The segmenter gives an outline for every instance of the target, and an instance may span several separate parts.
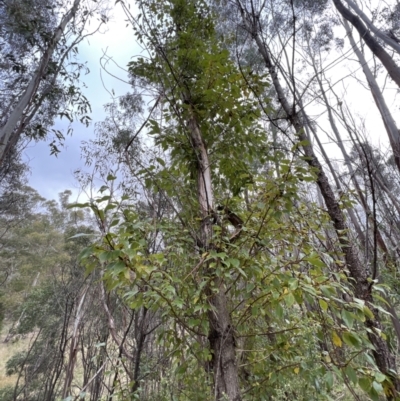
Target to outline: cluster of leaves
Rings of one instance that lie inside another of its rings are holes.
[[[145,213],[139,204],[129,205],[113,200],[112,193],[78,206],[91,208],[104,229],[102,238],[81,254],[89,273],[99,268],[109,291],[119,295],[133,311],[150,310],[160,319],[157,344],[160,359],[168,361],[169,373],[161,369],[151,377],[160,383],[157,389],[147,387],[144,379],[140,396],[150,399],[172,393],[177,400],[200,399],[212,399],[212,357],[208,342],[209,329],[210,299],[224,283],[235,335],[238,369],[245,399],[332,399],[346,387],[354,394],[363,390],[374,400],[391,391],[391,379],[380,372],[370,354],[374,351],[364,327],[365,319],[375,319],[371,308],[386,313],[379,305],[369,305],[353,296],[339,245],[330,237],[331,223],[327,215],[307,197],[307,191],[315,179],[315,171],[309,169],[301,158],[292,159],[301,143],[288,152],[272,151],[270,143],[274,142],[259,123],[262,105],[271,103],[264,97],[269,88],[267,77],[237,67],[219,40],[213,24],[213,14],[205,4],[190,1],[175,0],[166,2],[140,2],[141,11],[135,29],[137,37],[148,50],[149,58],[139,58],[129,64],[132,81],[156,92],[160,108],[159,119],[150,119],[147,128],[164,157],[155,157],[136,175],[146,183],[144,190],[152,198],[159,196],[165,200],[161,212]],[[198,219],[195,178],[198,158],[186,123],[192,118],[196,120],[209,155],[215,195],[218,201],[241,215],[240,233],[221,215],[213,226],[212,246],[205,252],[198,248],[197,235],[203,222]],[[351,202],[343,198],[342,207],[352,207]],[[374,332],[384,339],[386,334]]]
[[[32,76],[38,72],[39,66],[52,44],[60,22],[70,6],[65,1],[51,0],[42,1],[32,0],[23,0],[13,1],[5,0],[0,3],[0,25],[1,29],[0,50],[0,126],[4,126],[24,93],[32,82]],[[8,146],[15,148],[22,132],[24,140],[37,140],[44,139],[51,132],[54,140],[50,145],[53,154],[58,152],[57,144],[62,142],[64,138],[63,133],[59,130],[51,128],[57,118],[66,117],[71,123],[74,118],[78,119],[87,126],[91,120],[88,114],[91,110],[89,102],[82,92],[79,84],[81,72],[88,72],[85,64],[78,60],[78,44],[83,38],[85,25],[87,20],[94,10],[89,6],[81,6],[82,12],[74,21],[75,26],[68,26],[53,53],[37,83],[38,87],[24,111],[24,116],[20,115],[19,124],[14,131],[19,132]]]
[[[215,227],[214,249],[199,256],[192,228],[197,226],[196,219],[183,221],[176,216],[169,215],[159,220],[150,215],[143,215],[136,206],[120,204],[107,195],[79,207],[90,207],[101,220],[109,222],[109,228],[101,241],[85,249],[81,254],[89,273],[100,266],[108,290],[116,292],[132,310],[148,309],[158,313],[162,323],[158,333],[157,343],[169,356],[170,372],[168,376],[159,376],[162,391],[172,391],[171,386],[179,385],[175,390],[177,400],[197,399],[201,387],[203,400],[210,385],[209,371],[210,353],[207,341],[209,326],[207,315],[210,311],[209,294],[205,289],[219,290],[212,284],[220,277],[229,290],[230,305],[237,344],[240,375],[244,382],[249,399],[275,397],[279,399],[279,394],[290,394],[297,399],[331,399],[340,383],[365,390],[375,400],[390,387],[390,379],[380,373],[369,353],[373,348],[363,328],[364,319],[373,317],[371,310],[364,302],[353,297],[339,253],[315,247],[316,240],[324,244],[329,218],[314,205],[306,205],[302,199],[300,182],[313,181],[313,174],[300,167],[294,169],[290,160],[284,158],[280,161],[282,179],[278,180],[272,173],[266,178],[260,178],[247,188],[252,195],[251,207],[245,211],[243,201],[238,197],[235,203],[245,223],[240,239],[233,244],[229,241],[231,226]],[[213,269],[212,277],[204,269],[205,264]],[[155,250],[154,237],[162,244]],[[199,383],[195,388],[192,380]]]
[[[268,143],[262,130],[257,121],[260,116],[257,97],[251,96],[252,92],[263,98],[269,85],[265,75],[253,75],[249,69],[239,70],[230,57],[229,52],[222,47],[216,39],[213,16],[205,4],[197,2],[175,1],[159,3],[155,2],[149,6],[153,14],[155,27],[150,38],[146,33],[146,18],[137,28],[137,35],[149,49],[151,55],[150,59],[139,58],[128,64],[133,83],[140,82],[156,89],[161,87],[160,94],[162,113],[160,120],[150,120],[148,133],[155,138],[155,143],[170,155],[171,164],[168,169],[168,174],[193,179],[196,171],[197,156],[190,140],[185,122],[189,114],[193,114],[200,127],[209,155],[213,171],[219,171],[214,176],[216,183],[226,190],[231,190],[237,195],[246,182],[250,181],[254,169],[252,164],[262,161],[268,150]]]

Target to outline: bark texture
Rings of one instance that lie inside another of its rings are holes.
[[[210,328],[209,337],[210,346],[212,353],[212,364],[214,379],[214,386],[215,400],[241,401],[241,397],[237,365],[236,364],[236,354],[234,334],[228,306],[228,301],[225,291],[225,287],[221,279],[216,277],[214,281],[214,287],[207,290],[212,308],[208,315]],[[201,245],[204,250],[210,249],[212,245],[212,237],[213,233],[211,217],[214,209],[210,165],[207,149],[197,122],[194,116],[190,116],[188,126],[192,145],[197,158],[197,171],[198,199],[202,218],[201,233]],[[206,273],[213,277],[213,271],[208,267]]]
[[[70,346],[70,350],[68,363],[66,367],[66,371],[64,385],[62,395],[63,399],[71,394],[71,387],[74,376],[74,371],[76,363],[77,356],[79,349],[80,327],[84,312],[83,307],[86,296],[89,287],[86,287],[83,292],[82,296],[80,298],[77,309],[76,314],[73,331],[71,338]]]

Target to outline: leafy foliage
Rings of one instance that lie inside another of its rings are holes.
[[[390,175],[390,164],[367,143],[357,141],[346,164],[350,175],[334,176],[339,187],[344,182],[351,187],[348,193],[340,192],[339,212],[346,216],[361,208],[367,224],[358,238],[350,227],[339,231],[315,191],[315,182],[322,177],[318,165],[310,166],[301,150],[311,143],[289,127],[294,116],[285,114],[276,100],[276,76],[266,74],[256,47],[247,42],[249,33],[235,19],[234,8],[224,11],[222,22],[221,5],[189,0],[149,1],[138,1],[139,14],[133,19],[136,38],[148,53],[135,59],[128,65],[133,91],[106,107],[106,119],[97,125],[97,138],[84,144],[84,157],[105,184],[85,202],[70,205],[68,190],[61,194],[59,202],[47,201],[29,187],[18,186],[18,203],[2,210],[1,221],[11,221],[23,211],[23,225],[19,220],[3,235],[0,254],[4,284],[2,296],[6,321],[14,323],[8,337],[33,337],[30,348],[14,355],[7,363],[8,373],[19,377],[14,390],[4,389],[3,398],[31,400],[79,399],[102,400],[217,400],[216,392],[218,376],[212,322],[221,316],[213,302],[221,293],[226,299],[229,334],[234,340],[234,363],[242,400],[273,400],[394,399],[396,371],[382,369],[377,362],[378,341],[396,348],[395,311],[389,301],[397,299],[397,253],[378,250],[378,241],[390,240],[399,219],[388,211],[387,202],[398,190],[397,178]],[[267,32],[280,44],[300,40],[313,55],[332,49],[335,30],[326,1],[265,2],[257,18],[260,34]],[[199,167],[203,161],[188,122],[195,120],[208,159],[214,197],[207,217],[199,207]],[[368,299],[359,299],[353,294],[354,281],[344,255],[343,243],[354,246],[358,259],[364,261]],[[295,44],[291,61],[285,46],[275,61],[287,57],[292,77],[280,68],[293,102],[293,114],[308,98],[307,87],[300,97],[294,70]],[[80,173],[82,185],[94,185],[91,176]],[[315,132],[317,125],[300,116],[309,132]],[[152,96],[150,112],[145,116],[144,96]],[[378,178],[390,191],[375,192]],[[211,237],[206,247],[202,239],[205,225]],[[75,87],[70,87],[70,94],[76,101]],[[356,130],[345,121],[351,135]],[[390,349],[389,359],[398,354]]]

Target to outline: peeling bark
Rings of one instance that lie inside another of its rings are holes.
[[[215,400],[241,401],[241,397],[236,359],[235,340],[228,305],[228,301],[225,291],[225,287],[221,279],[215,277],[214,284],[214,288],[207,289],[212,310],[208,314],[210,328],[209,337],[210,346],[212,353],[212,365],[214,377],[214,386]],[[212,238],[213,232],[211,218],[214,208],[210,164],[207,149],[195,117],[193,115],[189,118],[188,127],[190,134],[191,142],[197,157],[197,174],[198,198],[201,214],[203,221],[201,227],[201,236],[202,248],[207,251],[212,245]],[[206,268],[207,274],[213,275],[211,268]]]

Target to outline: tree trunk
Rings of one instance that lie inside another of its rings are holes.
[[[359,184],[354,170],[349,156],[344,146],[339,129],[337,127],[332,111],[332,109],[328,101],[322,82],[313,63],[314,72],[320,88],[323,99],[327,108],[328,114],[328,118],[333,131],[336,138],[336,142],[341,151],[344,158],[345,165],[346,165],[349,171],[351,179],[358,195],[361,204],[365,212],[365,214],[374,226],[376,223],[373,215],[370,210],[369,206],[366,200],[363,192]],[[377,233],[377,240],[380,247],[385,254],[388,254],[388,249],[378,228]],[[362,234],[360,229],[361,236],[360,238],[363,243],[369,242],[368,232],[366,235]],[[355,145],[358,150],[358,146],[356,143]],[[359,157],[362,157],[361,153]]]
[[[27,108],[32,102],[36,94],[42,80],[47,71],[49,63],[67,25],[75,16],[80,4],[81,0],[75,0],[72,7],[62,19],[54,34],[53,38],[49,42],[47,49],[44,52],[37,69],[30,81],[26,89],[18,101],[14,109],[11,113],[5,125],[0,130],[0,165],[3,163],[6,149],[11,139],[15,144],[19,139],[12,135],[17,128],[19,124],[23,124],[24,114]]]
[[[214,288],[208,288],[207,290],[212,308],[208,315],[210,328],[209,337],[210,346],[212,354],[212,363],[214,378],[214,386],[215,400],[241,401],[241,397],[236,359],[235,340],[228,307],[228,301],[225,292],[225,287],[221,279],[215,277],[214,284]],[[214,208],[210,166],[207,150],[195,117],[191,116],[188,122],[188,126],[192,145],[196,153],[197,161],[197,175],[198,197],[202,219],[201,230],[201,245],[204,250],[210,249],[212,245],[212,217]],[[207,273],[213,275],[211,268],[207,268]]]
[[[392,379],[393,384],[392,393],[397,393],[400,389],[400,381],[391,371],[396,371],[395,358],[390,352],[388,345],[380,336],[381,326],[378,311],[371,306],[372,298],[368,274],[358,257],[357,252],[348,240],[345,235],[348,230],[344,215],[335,197],[334,193],[318,159],[315,154],[306,134],[303,122],[295,107],[290,105],[279,79],[276,68],[271,59],[269,51],[259,34],[258,19],[254,16],[248,17],[239,0],[236,1],[241,13],[245,28],[249,33],[256,44],[268,70],[272,80],[279,102],[286,114],[289,122],[293,126],[300,141],[305,143],[303,149],[306,161],[317,173],[317,183],[325,202],[327,210],[337,234],[347,267],[354,282],[354,292],[356,297],[367,302],[374,315],[375,319],[366,319],[365,326],[370,329],[368,336],[375,349],[373,353],[378,368],[386,375]],[[388,400],[393,400],[392,395],[388,395]],[[339,0],[334,0],[335,4]]]
[[[144,349],[145,342],[146,338],[146,335],[145,331],[146,325],[145,325],[147,317],[148,309],[143,307],[139,323],[139,312],[135,316],[135,333],[136,345],[133,375],[133,381],[134,383],[132,388],[132,392],[135,393],[140,387],[141,360],[141,356]]]
[[[79,340],[80,332],[80,326],[83,314],[83,306],[86,295],[89,288],[88,285],[84,290],[82,295],[80,298],[76,313],[73,331],[71,338],[70,349],[70,353],[68,363],[66,369],[66,375],[62,395],[63,399],[70,395],[70,391],[72,382],[74,375],[74,370],[76,362],[77,357]]]
[[[342,187],[336,172],[332,165],[331,161],[328,156],[320,140],[316,131],[310,122],[305,110],[303,103],[298,93],[296,94],[299,98],[299,105],[301,110],[303,114],[303,118],[305,122],[305,129],[308,129],[312,132],[324,159],[327,165],[336,184],[337,190],[342,191]],[[360,225],[356,216],[353,209],[349,207],[350,208],[346,208],[348,214],[356,232],[361,242],[365,243],[365,236],[361,229]],[[328,109],[329,120],[331,121],[331,110],[327,102],[327,99],[321,83],[320,85],[321,90]],[[320,82],[314,63],[312,63],[318,82]]]
[[[400,87],[400,69],[397,65],[393,59],[369,32],[361,20],[348,9],[346,8],[340,0],[333,0],[336,7],[340,14],[354,26],[364,41],[372,52],[382,63],[388,72],[390,76],[396,84]]]
[[[344,21],[344,25],[352,47],[357,57],[365,75],[374,100],[381,115],[385,126],[394,155],[396,165],[400,172],[400,134],[395,122],[388,108],[378,85],[372,73],[369,68],[364,56],[358,47],[354,39],[349,25],[345,19]]]
[[[351,0],[346,0],[347,4],[357,13],[359,17],[363,20],[367,27],[369,29],[378,37],[385,43],[391,47],[398,53],[400,54],[400,44],[398,43],[383,32],[379,29],[375,27],[375,26],[372,22],[358,6],[356,3]]]

